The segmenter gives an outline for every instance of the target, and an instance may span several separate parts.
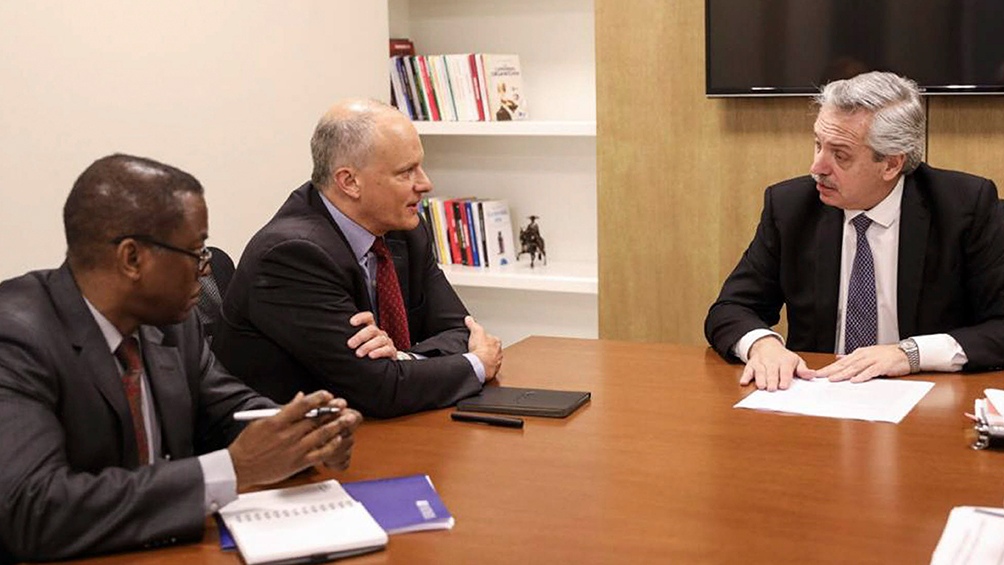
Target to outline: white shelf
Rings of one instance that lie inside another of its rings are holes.
[[[487,136],[491,135],[506,136],[567,136],[596,137],[596,121],[521,121],[499,122],[454,122],[432,121],[413,121],[419,135],[470,135]]]
[[[538,261],[532,269],[529,265],[529,259],[525,258],[514,265],[497,268],[484,268],[459,265],[441,265],[442,270],[452,285],[458,286],[584,294],[596,295],[598,286],[597,267],[596,263],[576,262],[554,262],[544,265]]]
[[[389,31],[392,37],[409,37],[423,54],[460,53],[518,53],[531,120],[506,122],[413,122],[422,139],[426,157],[423,166],[440,196],[467,196],[508,202],[515,232],[531,213],[540,217],[541,231],[548,245],[550,263],[530,269],[528,257],[501,270],[448,265],[442,268],[469,310],[487,330],[509,344],[532,334],[592,338],[598,337],[598,318],[596,158],[595,0],[388,0]]]

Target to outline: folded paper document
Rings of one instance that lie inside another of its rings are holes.
[[[753,392],[733,407],[793,413],[815,416],[899,423],[935,384],[930,382],[887,379],[874,379],[863,383],[831,382],[825,379],[803,380],[795,378],[788,389],[771,392],[760,390]]]
[[[270,563],[281,564],[305,562],[320,562],[383,549],[388,541],[387,535],[362,504],[352,499],[337,481],[329,481],[298,487],[269,490],[240,495],[238,499],[220,510],[220,514],[246,563],[250,565]]]

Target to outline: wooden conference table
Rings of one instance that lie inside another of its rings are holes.
[[[532,337],[506,349],[502,384],[592,391],[592,402],[567,419],[528,418],[522,430],[452,422],[447,409],[384,421],[367,421],[359,431],[351,470],[330,477],[348,481],[422,473],[429,474],[457,522],[453,530],[394,535],[385,551],[344,561],[349,565],[384,563],[927,563],[953,505],[1001,505],[1004,498],[1004,453],[970,450],[971,427],[963,414],[985,387],[1004,385],[1004,374],[920,376],[938,383],[900,425],[785,415],[733,409],[732,405],[753,390],[736,385],[741,369],[702,347]],[[106,557],[77,563],[240,563],[238,554],[219,550],[217,532],[211,527],[201,544]],[[809,366],[821,367],[832,355],[808,355]],[[319,472],[312,479],[330,478]]]

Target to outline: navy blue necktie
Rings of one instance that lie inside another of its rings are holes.
[[[865,233],[873,222],[866,215],[860,214],[851,221],[857,231],[857,245],[848,287],[845,326],[845,353],[849,354],[859,347],[869,346],[877,344],[877,304],[873,256]]]

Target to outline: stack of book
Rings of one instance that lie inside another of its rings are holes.
[[[392,39],[389,66],[392,104],[413,120],[438,121],[507,121],[528,119],[526,100],[523,91],[519,55],[480,54],[416,55],[410,41]]]
[[[218,522],[221,548],[225,550],[238,548],[247,565],[286,563],[317,563],[383,549],[388,544],[388,535],[427,530],[451,529],[455,521],[427,475],[408,476],[341,484],[334,480],[308,485],[240,494],[238,499],[220,510]]]
[[[431,229],[434,239],[434,247],[439,263],[443,265],[455,264],[479,267],[499,267],[511,264],[515,261],[513,230],[507,201],[467,198],[445,199],[430,196],[421,202],[420,213]]]

